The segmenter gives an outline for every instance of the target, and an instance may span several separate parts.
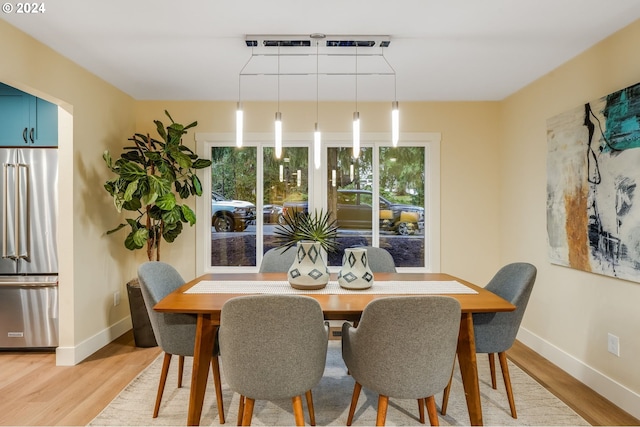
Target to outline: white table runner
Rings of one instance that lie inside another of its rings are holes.
[[[231,293],[236,294],[356,294],[360,293],[373,294],[478,294],[476,291],[456,281],[376,281],[370,288],[363,290],[350,290],[340,287],[337,281],[330,281],[325,288],[317,290],[300,290],[292,288],[287,281],[254,281],[248,282],[240,280],[236,281],[226,280],[219,281],[201,281],[189,289],[184,293],[195,294],[211,294],[222,293],[227,294]]]

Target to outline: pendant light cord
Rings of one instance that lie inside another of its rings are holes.
[[[316,124],[318,123],[319,113],[319,66],[319,62],[318,58],[319,54],[319,43],[320,42],[316,41]]]
[[[277,111],[280,112],[280,43],[278,43],[278,51],[277,72],[277,90],[278,94],[277,103]]]
[[[357,113],[358,109],[358,46],[356,43],[355,50],[355,101],[355,110]]]
[[[393,67],[389,62],[384,54],[384,49],[382,49],[381,54],[382,57],[387,65],[391,70],[393,72],[394,82],[394,101],[397,101],[397,78],[396,71]]]

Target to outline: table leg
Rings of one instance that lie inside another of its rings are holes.
[[[187,425],[191,426],[195,426],[199,425],[201,416],[209,370],[209,366],[213,351],[215,334],[218,327],[213,325],[209,314],[198,314],[195,339],[193,367],[190,394]]]
[[[483,425],[478,376],[472,313],[462,313],[458,342],[457,353],[468,410],[470,422],[471,425]]]

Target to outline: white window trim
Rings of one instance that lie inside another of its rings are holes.
[[[441,133],[401,133],[399,147],[425,145],[425,164],[427,169],[425,179],[425,222],[425,267],[400,267],[398,271],[409,272],[416,271],[440,272],[440,153]],[[220,272],[237,272],[258,271],[262,255],[263,241],[256,238],[256,267],[210,267],[211,240],[210,236],[211,230],[211,208],[210,197],[198,197],[196,201],[196,211],[198,220],[196,224],[196,271],[198,275],[213,271]],[[327,199],[327,178],[322,167],[317,171],[313,166],[314,162],[312,144],[312,133],[290,133],[283,135],[283,146],[298,146],[302,143],[308,143],[309,153],[309,209],[321,209],[323,200]],[[209,158],[211,146],[235,146],[235,133],[195,133],[196,151],[199,157]],[[321,150],[321,164],[326,166],[327,154],[326,146],[349,146],[352,137],[351,133],[323,133],[323,145],[325,149]],[[391,146],[389,133],[363,133],[361,137],[363,147],[370,146]],[[244,133],[244,146],[256,146],[272,141],[273,135],[269,133]],[[203,187],[203,195],[211,195],[211,168],[206,168],[197,171]],[[257,202],[256,211],[256,221],[258,227],[262,224],[262,211]],[[374,173],[379,170],[379,151],[374,149]],[[256,185],[256,201],[262,200],[263,190],[261,185]],[[257,170],[258,176],[262,176],[262,159],[258,155]],[[374,186],[374,203],[379,203],[379,186]],[[377,224],[379,212],[374,204],[372,221]],[[379,234],[375,231],[372,238],[375,245],[379,242]]]

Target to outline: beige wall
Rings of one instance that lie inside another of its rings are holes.
[[[136,260],[113,239],[104,236],[104,232],[119,221],[102,185],[109,175],[100,155],[104,149],[120,147],[134,128],[134,103],[133,99],[14,28],[0,19],[0,50],[4,58],[0,62],[0,81],[62,105],[67,113],[60,114],[68,124],[62,127],[59,149],[59,211],[60,309],[60,346],[58,350],[58,362],[62,364],[76,363],[116,336],[129,321],[124,284],[135,272]],[[113,293],[119,290],[123,295],[123,304],[113,308]]]
[[[500,176],[501,263],[524,259],[533,262],[538,268],[538,277],[523,324],[524,329],[519,338],[636,416],[640,416],[640,370],[637,363],[640,352],[640,284],[553,265],[547,260],[546,219],[546,119],[640,81],[640,58],[637,53],[640,36],[640,22],[636,22],[502,102],[502,124]],[[607,336],[609,332],[620,337],[621,354],[619,358],[607,352]]]

